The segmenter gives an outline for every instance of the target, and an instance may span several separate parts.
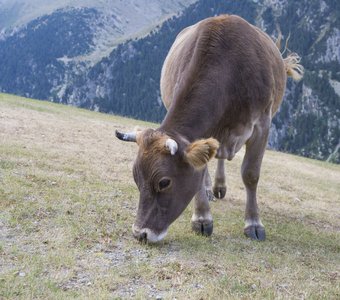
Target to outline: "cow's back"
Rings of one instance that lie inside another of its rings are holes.
[[[192,56],[198,36],[198,30],[197,30],[199,23],[188,27],[184,29],[179,33],[168,54],[163,65],[161,76],[161,83],[160,81],[162,99],[166,108],[169,109],[170,106],[174,98],[175,94],[178,89],[180,82],[183,82],[185,75],[190,72],[189,64],[192,58]]]
[[[273,99],[273,113],[277,110],[283,94],[286,78],[282,57],[274,42],[264,33],[238,16],[227,15],[209,18],[185,29],[177,37],[163,65],[161,77],[161,95],[167,110],[175,99],[180,97],[184,98],[186,93],[194,88],[203,90],[196,93],[211,95],[208,87],[221,90],[220,96],[226,101],[235,101],[234,106],[238,106],[241,103],[235,103],[239,100],[244,102],[251,101],[250,105],[258,106],[267,105],[268,97]],[[203,82],[207,85],[202,86]]]

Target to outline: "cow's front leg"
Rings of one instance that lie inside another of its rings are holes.
[[[267,143],[270,123],[270,117],[264,119],[260,125],[255,126],[253,134],[246,144],[246,150],[241,171],[244,184],[246,188],[247,198],[246,202],[244,234],[251,239],[260,240],[265,240],[265,230],[259,216],[256,194],[262,160]]]
[[[192,228],[196,233],[201,234],[205,236],[210,236],[213,231],[213,220],[210,211],[209,201],[211,196],[211,185],[210,176],[207,168],[206,168],[202,186],[199,191],[195,196],[194,203],[194,212],[191,220]]]
[[[227,188],[226,187],[226,180],[224,166],[224,159],[218,159],[216,172],[215,175],[215,182],[213,190],[214,195],[216,198],[221,199],[225,197]]]
[[[208,169],[205,174],[204,181],[205,189],[208,200],[209,201],[213,201],[214,199],[214,195],[212,189],[212,184],[210,175]]]

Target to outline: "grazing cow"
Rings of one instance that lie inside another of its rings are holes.
[[[209,201],[213,194],[218,198],[224,198],[226,191],[224,165],[224,159],[231,160],[245,143],[246,149],[241,172],[247,195],[244,232],[247,237],[258,240],[265,240],[265,229],[259,217],[256,194],[262,160],[266,146],[271,121],[282,100],[286,83],[287,75],[297,79],[301,78],[303,71],[297,55],[292,54],[283,59],[278,48],[268,35],[238,16],[224,15],[206,19],[185,29],[178,35],[167,56],[163,66],[161,77],[161,92],[163,101],[168,111],[158,130],[149,129],[127,133],[115,132],[120,140],[137,142],[139,149],[133,169],[133,176],[140,192],[140,196],[136,220],[133,226],[133,236],[142,241],[156,242],[163,239],[169,226],[185,209],[193,197],[195,198],[194,211],[191,222],[193,230],[207,236],[211,235],[213,228],[213,220],[210,212]],[[208,161],[214,157],[218,159],[215,183],[213,189],[207,167]]]

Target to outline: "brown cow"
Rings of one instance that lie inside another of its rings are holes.
[[[281,102],[286,84],[287,74],[299,80],[304,72],[297,55],[290,55],[284,60],[275,44],[268,35],[238,16],[224,15],[206,19],[183,30],[177,37],[164,63],[161,76],[161,88],[162,98],[168,111],[158,130],[149,129],[132,133],[115,132],[119,139],[137,142],[139,150],[133,169],[133,175],[140,192],[140,197],[136,221],[133,227],[133,234],[138,240],[156,242],[164,238],[169,226],[185,209],[193,197],[195,197],[194,213],[192,217],[192,229],[204,235],[211,235],[213,228],[213,222],[208,202],[212,196],[211,182],[207,167],[208,161],[215,156],[218,160],[218,164],[213,192],[217,198],[223,198],[226,192],[224,169],[224,159],[231,160],[245,143],[246,149],[241,171],[247,194],[244,234],[248,237],[259,240],[265,240],[265,229],[259,217],[256,196],[261,164],[267,141],[271,121]]]

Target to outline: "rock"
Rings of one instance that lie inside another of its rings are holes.
[[[17,274],[21,277],[25,277],[26,275],[26,273],[22,271],[21,271]]]

